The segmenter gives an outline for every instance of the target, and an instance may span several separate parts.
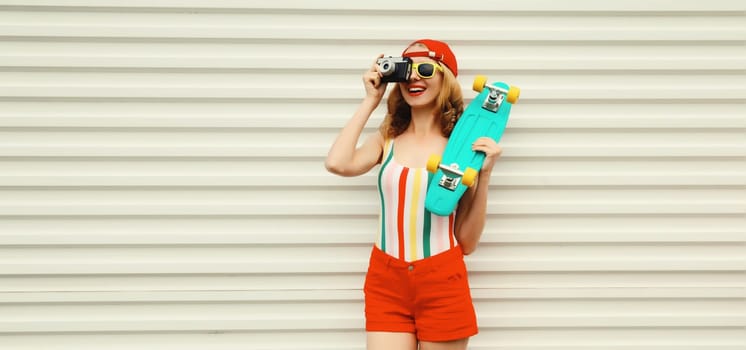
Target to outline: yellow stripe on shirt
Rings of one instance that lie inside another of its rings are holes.
[[[417,241],[418,231],[417,227],[418,219],[418,214],[421,210],[420,198],[421,186],[421,177],[422,172],[417,169],[414,173],[414,182],[412,187],[413,191],[411,200],[410,219],[410,223],[409,227],[410,231],[410,256],[409,260],[416,260],[418,255],[417,252]]]

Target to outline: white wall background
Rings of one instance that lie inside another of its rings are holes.
[[[484,74],[522,87],[522,99],[514,109],[491,190],[488,223],[480,249],[467,259],[481,327],[470,348],[482,350],[742,350],[746,342],[745,180],[746,160],[744,2],[736,0],[522,1],[349,1],[111,0],[0,1],[0,349],[5,349],[358,350],[364,348],[362,283],[378,217],[374,175],[343,179],[324,172],[323,159],[329,146],[364,94],[359,77],[378,53],[397,54],[413,39],[427,37],[450,41],[458,59],[466,98],[474,75]],[[384,114],[379,108],[366,131],[373,132]]]

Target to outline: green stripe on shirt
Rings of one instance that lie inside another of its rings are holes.
[[[431,217],[432,215],[430,211],[425,208],[424,211],[423,237],[423,253],[425,258],[430,257],[431,255],[431,244],[430,240],[431,232]],[[434,175],[433,173],[428,172],[428,175],[426,187],[426,193]]]
[[[379,192],[381,203],[381,245],[380,249],[385,252],[386,250],[386,232],[385,228],[386,224],[386,217],[385,215],[386,211],[383,191],[382,190],[382,175],[385,168],[388,164],[392,158],[394,152],[389,151],[388,157],[384,162],[380,169],[378,179],[378,184]]]

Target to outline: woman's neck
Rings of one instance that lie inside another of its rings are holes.
[[[431,109],[412,109],[411,113],[411,121],[408,129],[417,137],[426,137],[434,133],[439,134],[441,133],[440,126],[435,115],[435,110]]]

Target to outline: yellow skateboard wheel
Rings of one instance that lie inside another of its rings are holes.
[[[442,158],[440,155],[434,154],[433,153],[428,160],[426,167],[427,171],[431,173],[436,173],[440,164]]]
[[[477,75],[474,80],[473,83],[473,90],[477,92],[482,92],[487,82],[487,77],[483,75]]]
[[[507,101],[512,104],[516,103],[518,101],[520,94],[520,88],[511,85],[507,95]]]
[[[473,169],[474,168],[467,167],[462,178],[462,184],[463,184],[468,187],[471,187],[474,183],[478,174],[477,170]]]

